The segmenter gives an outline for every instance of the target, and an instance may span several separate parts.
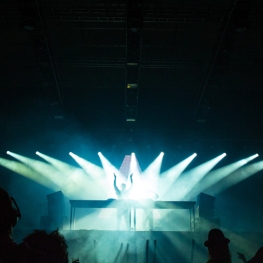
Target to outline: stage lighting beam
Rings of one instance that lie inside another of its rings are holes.
[[[251,156],[243,159],[231,164],[226,166],[210,172],[197,184],[195,186],[187,195],[186,197],[187,199],[191,199],[197,196],[200,192],[204,192],[214,184],[215,184],[233,172],[246,164],[250,161],[258,157],[258,154],[255,154]]]
[[[166,199],[167,197],[169,200],[169,196],[166,195],[169,194],[169,189],[170,191],[171,187],[173,184],[197,155],[195,152],[194,154],[193,154],[184,160],[174,166],[168,170],[167,170],[160,175],[159,184],[159,194],[162,200]]]
[[[183,174],[176,182],[176,184],[173,184],[173,198],[175,198],[175,200],[183,200],[187,195],[203,177],[219,163],[226,155],[226,153],[224,153],[202,164]]]
[[[58,189],[57,188],[56,185],[47,178],[46,179],[43,175],[32,169],[27,165],[26,165],[23,163],[15,161],[2,158],[0,158],[0,165],[12,171],[29,179],[47,187],[54,190],[54,191]]]
[[[215,184],[209,189],[207,191],[208,194],[216,195],[238,183],[257,173],[262,170],[263,170],[263,161],[258,161],[260,162],[253,163],[249,165],[244,166],[230,174],[226,177]]]

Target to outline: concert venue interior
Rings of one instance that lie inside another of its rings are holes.
[[[15,199],[22,213],[22,218],[15,227],[13,237],[16,242],[35,229],[41,228],[49,231],[58,228],[67,240],[70,260],[79,258],[80,262],[186,262],[207,262],[207,248],[203,245],[211,228],[220,228],[231,241],[229,245],[233,263],[240,262],[236,252],[242,252],[250,259],[262,244],[263,236],[263,114],[262,91],[263,83],[263,4],[261,0],[75,0],[2,0],[0,4],[1,36],[0,46],[1,90],[0,186],[6,189]],[[114,173],[119,189],[124,182],[131,186],[130,177],[132,173],[133,187],[128,200],[119,201],[114,189]],[[117,222],[117,205],[123,201],[129,211],[130,221]]]

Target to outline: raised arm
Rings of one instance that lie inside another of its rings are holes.
[[[118,197],[120,196],[120,191],[117,186],[116,183],[116,176],[114,173],[114,186],[115,192]]]
[[[131,184],[129,188],[129,189],[126,190],[127,194],[127,195],[131,195],[130,194],[133,188],[133,174],[130,175],[130,180]]]
[[[133,174],[131,174],[130,177],[131,184],[133,184]]]

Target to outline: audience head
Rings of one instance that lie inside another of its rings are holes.
[[[12,228],[16,225],[17,221],[21,216],[19,209],[14,199],[11,197],[9,195],[4,189],[0,188],[0,233],[3,234],[7,234],[11,235],[12,231]],[[15,204],[15,208],[13,207],[13,203]]]
[[[35,230],[33,233],[24,238],[24,241],[29,247],[31,249],[38,255],[35,262],[56,263],[68,263],[68,256],[67,247],[68,247],[65,239],[64,236],[59,233],[58,230],[48,233],[44,230]]]
[[[208,234],[208,240],[204,242],[204,246],[208,247],[223,246],[227,246],[230,242],[230,240],[224,236],[224,233],[219,229],[211,229]]]
[[[210,258],[219,262],[231,262],[231,258],[229,250],[228,245],[230,242],[230,240],[224,236],[224,233],[219,229],[211,229],[208,234],[208,240],[205,241],[204,244],[208,249],[209,254]]]

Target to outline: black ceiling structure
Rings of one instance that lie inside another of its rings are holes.
[[[25,133],[36,133],[34,126],[41,130],[59,127],[70,127],[72,120],[91,134],[109,139],[113,136],[141,145],[143,137],[147,145],[148,141],[175,140],[174,145],[196,144],[200,141],[215,145],[228,144],[252,145],[256,147],[261,144],[263,124],[261,99],[263,80],[262,76],[263,64],[263,21],[263,3],[259,0],[187,1],[177,0],[153,1],[133,0],[122,1],[16,0],[1,2],[0,16],[1,22],[1,44],[0,55],[2,122],[6,128],[3,134],[4,142],[8,141],[11,133],[16,137],[14,130],[23,129]]]
[[[0,0],[0,78],[1,82],[0,109],[1,132],[0,143],[0,159],[8,159],[7,150],[36,159],[35,150],[72,165],[77,165],[67,152],[71,151],[95,164],[101,165],[97,152],[101,151],[116,167],[120,167],[124,156],[135,150],[142,172],[162,151],[166,152],[161,166],[164,171],[196,152],[198,156],[187,169],[193,168],[225,152],[227,156],[216,167],[227,165],[257,153],[259,157],[255,162],[262,160],[263,130],[263,105],[262,100],[263,74],[263,0],[60,0]],[[262,229],[262,171],[218,195],[226,222],[233,227],[243,228],[243,221],[247,223],[247,229]],[[0,182],[17,197],[26,200],[50,194],[50,190],[43,187],[0,166]],[[34,207],[39,214],[37,201],[30,207],[26,201],[24,207],[30,221],[34,213],[28,211]],[[237,222],[238,217],[244,219]]]

